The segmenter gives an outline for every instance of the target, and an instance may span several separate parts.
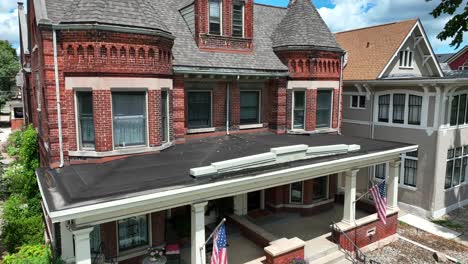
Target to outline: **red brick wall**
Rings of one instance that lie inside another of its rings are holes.
[[[117,222],[114,221],[112,222],[105,223],[100,225],[100,235],[101,241],[104,245],[104,254],[106,258],[114,258],[117,256],[118,252],[117,244],[118,240],[117,235]]]
[[[24,124],[24,119],[22,118],[18,119],[11,119],[11,130],[13,131],[17,131],[21,130]]]
[[[339,111],[339,106],[340,102],[339,101],[339,97],[340,93],[339,92],[339,88],[335,88],[333,91],[333,104],[332,115],[333,113],[332,120],[332,128],[338,129],[338,118],[341,114]]]
[[[461,55],[456,59],[453,62],[449,63],[450,68],[453,70],[457,70],[467,62],[468,62],[468,51],[465,51],[465,53]]]
[[[226,126],[226,99],[227,83],[223,82],[218,82],[220,83],[217,83],[212,92],[213,104],[213,110],[212,108],[213,115],[212,119],[213,117],[212,123],[213,121],[213,126],[217,128],[217,130],[225,130]]]
[[[148,113],[149,135],[149,146],[157,146],[161,145],[161,90],[149,90],[148,93]]]
[[[317,89],[307,89],[306,94],[306,130],[309,131],[314,131],[316,128],[316,118],[317,98]]]
[[[350,230],[346,232],[347,236],[360,248],[364,247],[371,244],[388,237],[397,233],[398,221],[398,213],[387,217],[387,224],[385,225],[379,220],[374,221],[370,223],[360,226],[355,229]],[[335,241],[339,241],[341,247],[349,251],[354,251],[352,244],[344,237],[341,233],[334,231],[333,234]],[[376,232],[374,236],[367,236],[367,232],[375,227]]]
[[[165,227],[166,215],[166,211],[159,211],[161,212],[156,212],[151,214],[151,218],[152,222],[151,221],[152,242],[153,246],[161,246],[165,241]]]
[[[174,134],[176,141],[183,142],[185,141],[185,131],[186,133],[185,124],[185,98],[184,79],[180,76],[176,76],[174,80],[174,84],[172,95],[173,93],[173,108],[172,106],[173,112]]]
[[[100,152],[105,151],[111,151],[113,148],[112,131],[112,114],[111,107],[112,103],[111,92],[110,90],[93,90],[93,112],[94,116],[95,138],[95,145],[96,151]]]
[[[286,110],[287,80],[285,79],[273,80],[270,84],[270,88],[271,94],[270,92],[271,104],[271,118],[269,126],[275,132],[280,134],[286,132]]]
[[[230,116],[231,120],[230,121],[230,125],[232,129],[236,130],[239,128],[240,120],[240,90],[239,83],[237,82],[233,82],[231,86],[230,105]]]
[[[278,51],[277,54],[284,64],[288,66],[291,78],[296,79],[305,79],[309,80],[313,79],[318,80],[339,80],[341,68],[340,53],[317,51]]]
[[[304,247],[292,251],[284,254],[279,256],[274,257],[266,253],[266,264],[290,264],[293,259],[304,259]]]

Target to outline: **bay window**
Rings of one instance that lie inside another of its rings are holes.
[[[77,91],[76,93],[77,107],[78,129],[79,138],[79,142],[80,148],[85,149],[95,149],[95,133],[94,129],[93,106],[93,100],[92,91]]]
[[[290,184],[290,202],[293,203],[302,203],[303,201],[303,182],[298,182]]]
[[[209,33],[215,35],[221,35],[221,19],[222,10],[221,12],[222,5],[221,0],[209,0]]]
[[[421,120],[422,104],[422,100],[423,98],[421,96],[409,95],[409,100],[408,119],[408,124],[415,125],[421,125]]]
[[[458,148],[448,150],[445,183],[445,189],[447,189],[458,186],[466,182],[468,178],[468,145],[463,147],[456,147]]]
[[[388,122],[389,120],[390,99],[390,95],[382,95],[378,97],[378,121],[381,122]]]
[[[234,0],[233,2],[233,6],[232,27],[232,35],[235,37],[243,37],[244,35],[244,6],[243,1],[239,0]]]
[[[212,113],[211,104],[211,91],[191,91],[187,93],[188,119],[188,126],[190,129],[209,128],[211,127],[211,111]]]
[[[305,91],[294,91],[293,96],[294,96],[293,103],[293,108],[294,106],[293,113],[293,129],[305,129],[305,120],[306,100]]]
[[[451,104],[450,117],[450,125],[453,126],[459,125],[468,124],[468,105],[467,94],[460,94],[462,95],[458,95],[454,96]]]
[[[249,124],[256,124],[260,123],[260,91],[240,91],[240,125]]]
[[[123,251],[140,247],[147,246],[149,243],[149,237],[148,218],[146,215],[140,216],[132,217],[118,221],[118,237],[119,251]]]
[[[326,128],[331,127],[332,108],[332,104],[333,92],[328,90],[319,90],[317,93],[317,99],[316,120],[316,127],[319,128]]]
[[[404,117],[405,107],[406,95],[404,94],[394,94],[393,97],[393,123],[397,123],[402,124],[404,123]]]
[[[114,143],[115,147],[126,147],[131,146],[146,145],[146,92],[113,92],[112,95],[113,125],[114,131]]]

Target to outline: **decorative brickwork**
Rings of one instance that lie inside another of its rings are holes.
[[[340,54],[338,53],[318,51],[278,51],[277,54],[284,64],[288,66],[290,75],[293,79],[306,79],[310,80],[314,79],[319,80],[339,80],[341,68],[340,63]]]

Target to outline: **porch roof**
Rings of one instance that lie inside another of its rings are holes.
[[[339,161],[343,159],[394,150],[407,149],[410,145],[392,142],[326,134],[308,136],[302,135],[276,135],[269,133],[256,133],[190,140],[185,144],[174,146],[159,153],[133,156],[100,164],[91,164],[73,165],[53,170],[43,167],[36,172],[43,198],[49,213],[90,205],[163,192],[173,190],[254,176],[260,174],[326,162]],[[208,177],[196,178],[190,176],[190,169],[209,165],[215,162],[223,161],[268,152],[273,148],[295,145],[304,144],[310,147],[334,145],[339,144],[360,145],[361,149],[355,152],[296,161],[264,167],[237,171]]]

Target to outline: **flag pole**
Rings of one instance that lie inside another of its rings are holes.
[[[226,222],[226,218],[223,218],[221,221],[216,227],[200,248],[201,251],[204,248],[208,242],[213,236],[214,234],[221,226],[223,224]]]

